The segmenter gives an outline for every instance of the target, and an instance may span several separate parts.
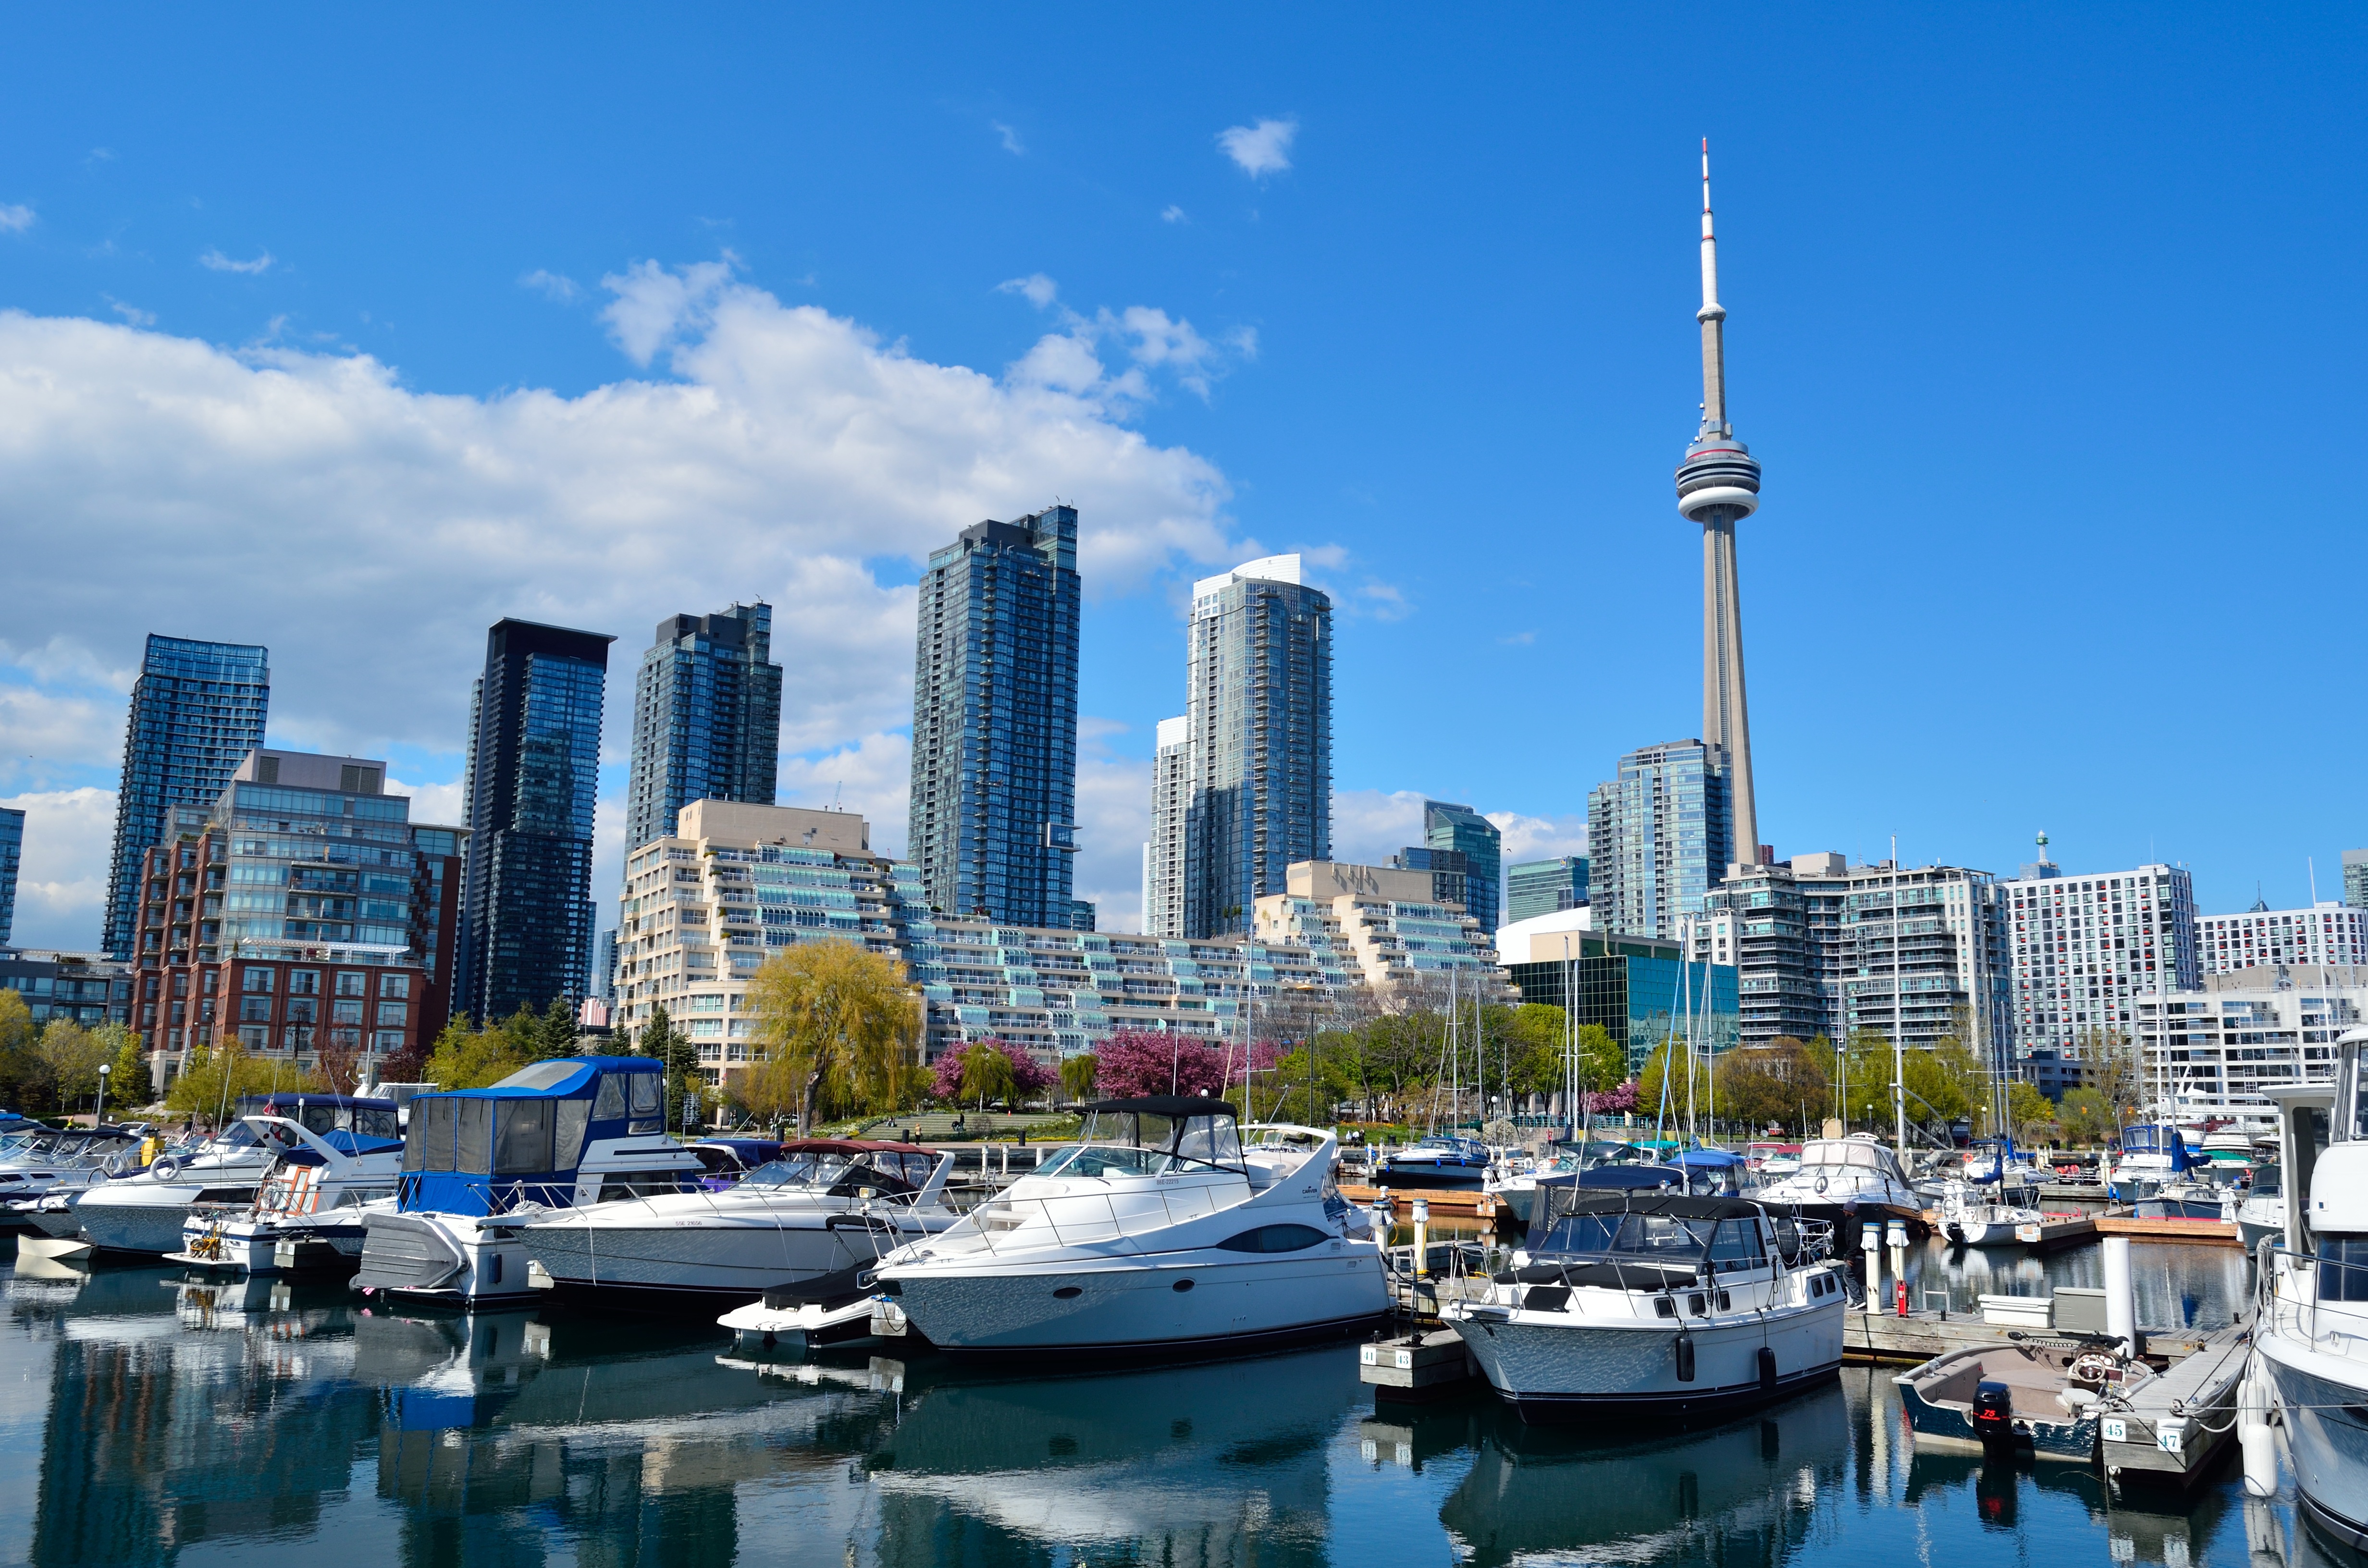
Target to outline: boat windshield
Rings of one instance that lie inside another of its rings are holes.
[[[1033,1175],[1078,1176],[1155,1176],[1188,1167],[1243,1169],[1243,1158],[1236,1123],[1232,1116],[1219,1114],[1170,1117],[1149,1112],[1099,1110],[1088,1115],[1077,1144],[1063,1151]]]
[[[1756,1219],[1691,1217],[1611,1211],[1556,1214],[1533,1229],[1525,1244],[1531,1256],[1561,1260],[1633,1263],[1698,1268],[1706,1263],[1712,1272],[1729,1272],[1756,1267],[1765,1261],[1759,1227]]]
[[[811,1187],[826,1188],[836,1184],[856,1163],[844,1153],[834,1151],[807,1151],[789,1154],[763,1165],[747,1174],[741,1184],[747,1187]]]
[[[1812,1142],[1804,1145],[1800,1156],[1803,1171],[1849,1169],[1862,1171],[1884,1171],[1891,1167],[1890,1152],[1880,1145],[1852,1139]]]
[[[2274,1164],[2266,1164],[2256,1168],[2252,1174],[2251,1189],[2254,1194],[2260,1196],[2272,1196],[2280,1194],[2282,1177],[2281,1167]]]
[[[0,1142],[0,1161],[21,1160],[40,1157],[55,1135],[45,1130],[14,1134]]]

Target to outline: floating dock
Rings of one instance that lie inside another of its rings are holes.
[[[2243,1244],[2236,1224],[2229,1221],[2171,1218],[2141,1218],[2126,1213],[2108,1213],[2096,1216],[2092,1224],[2100,1235],[2125,1235],[2138,1241],[2186,1243],[2195,1244],[2223,1245],[2242,1249]]]
[[[1499,1208],[1499,1199],[1480,1189],[1434,1190],[1394,1187],[1389,1188],[1395,1219],[1403,1223],[1411,1218],[1413,1201],[1418,1199],[1427,1202],[1432,1216],[1494,1220]],[[1369,1205],[1378,1198],[1382,1189],[1372,1186],[1342,1184],[1338,1188],[1341,1198],[1353,1204]]]
[[[2236,1403],[2248,1358],[2249,1332],[2240,1325],[2210,1333],[2159,1376],[2142,1383],[2129,1396],[2127,1412],[2105,1414],[2100,1420],[2099,1449],[2108,1480],[2118,1485],[2143,1483],[2189,1487],[2206,1475],[2236,1443]],[[2169,1338],[2149,1336],[2149,1352]]]

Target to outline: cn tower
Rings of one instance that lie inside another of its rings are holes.
[[[1702,334],[1703,395],[1700,429],[1675,474],[1680,515],[1702,525],[1703,546],[1703,740],[1724,751],[1728,771],[1734,861],[1750,865],[1760,858],[1748,718],[1734,527],[1757,509],[1760,466],[1734,434],[1726,415],[1723,325],[1726,312],[1719,302],[1706,138],[1702,146],[1702,201],[1701,244],[1702,304],[1697,315]]]

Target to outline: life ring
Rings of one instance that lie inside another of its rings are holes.
[[[157,1159],[149,1168],[149,1174],[155,1179],[161,1181],[170,1181],[181,1172],[181,1163],[175,1155],[165,1155]]]

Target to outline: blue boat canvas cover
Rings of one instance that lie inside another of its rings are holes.
[[[525,1203],[572,1204],[584,1150],[598,1141],[663,1131],[663,1066],[653,1058],[568,1057],[533,1063],[490,1087],[417,1096],[411,1100],[398,1206],[402,1211],[483,1215],[503,1212]]]

